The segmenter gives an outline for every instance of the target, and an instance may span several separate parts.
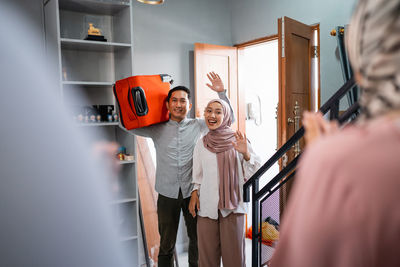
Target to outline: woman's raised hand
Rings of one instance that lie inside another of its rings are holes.
[[[217,92],[222,92],[225,90],[224,87],[223,83],[219,75],[214,72],[211,72],[207,74],[207,76],[209,79],[211,83],[212,84],[207,84],[209,83],[205,84],[214,91]]]
[[[246,161],[248,161],[250,158],[250,154],[248,148],[248,144],[247,140],[246,135],[241,133],[240,131],[236,131],[235,135],[236,141],[237,142],[232,142],[234,149],[243,155]]]

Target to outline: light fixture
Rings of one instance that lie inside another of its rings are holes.
[[[164,0],[137,0],[137,1],[142,3],[154,5],[163,4]]]

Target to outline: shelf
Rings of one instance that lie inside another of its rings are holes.
[[[88,87],[109,87],[114,85],[114,83],[110,82],[96,82],[78,81],[63,81],[62,84],[65,85],[72,85]]]
[[[131,237],[121,238],[120,241],[124,242],[125,241],[129,241],[138,239],[138,237],[136,236],[129,236]]]
[[[120,204],[132,202],[136,202],[136,198],[125,198],[123,199],[112,201],[112,204]]]
[[[120,163],[118,164],[131,164],[135,163],[135,160],[128,160],[130,161],[126,160],[122,160],[118,162]]]
[[[74,126],[91,135],[90,143],[105,141],[123,144],[136,160],[136,139],[119,127],[120,121],[108,121],[109,116],[103,117],[105,113],[114,115],[117,111],[117,104],[113,92],[114,81],[133,75],[132,0],[43,0],[43,20],[45,35],[55,37],[46,39],[47,53],[54,53],[54,67],[60,75],[60,97],[64,105],[71,108]],[[137,170],[135,160],[120,161],[114,157],[114,163],[120,167],[118,172],[114,175],[110,190],[112,198],[107,202],[112,210],[122,247],[131,255],[132,266],[142,266],[144,260],[139,242],[140,234],[138,215],[138,191],[136,178]],[[84,40],[88,32],[89,22],[93,24],[107,40],[107,42]],[[97,106],[102,117],[100,121],[93,122],[86,120],[77,120],[84,114],[95,113],[97,118],[96,112],[91,110],[92,106]]]
[[[103,52],[114,52],[122,49],[131,48],[131,44],[124,43],[104,42],[98,41],[82,40],[76,39],[62,38],[60,39],[61,43],[61,47],[62,49],[71,50],[90,51]]]
[[[95,122],[91,123],[76,123],[76,125],[81,126],[90,126],[94,127],[93,126],[97,127],[102,126],[118,126],[119,124],[119,122]]]
[[[125,0],[126,1],[106,0],[59,0],[60,9],[68,10],[78,12],[95,14],[114,15],[118,13],[122,10],[129,7],[129,1]]]

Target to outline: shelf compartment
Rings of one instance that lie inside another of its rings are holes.
[[[123,49],[131,48],[131,45],[126,43],[105,42],[95,41],[85,40],[75,39],[65,38],[61,38],[61,47],[62,49],[71,50],[88,51],[107,52],[114,52]]]
[[[135,170],[135,166],[130,164],[123,164],[120,169],[118,177],[118,188],[119,192],[118,193],[120,199],[136,199],[136,189]]]
[[[115,105],[114,96],[112,86],[100,85],[94,83],[89,85],[67,84],[63,84],[63,88],[64,102],[67,106],[76,107],[81,106],[104,105]],[[108,120],[104,120],[101,122],[109,122]]]
[[[88,87],[110,87],[114,86],[114,83],[110,82],[95,82],[77,81],[64,81],[61,83],[65,86],[71,85],[75,86]]]
[[[89,23],[92,23],[94,27],[100,30],[100,33],[108,42],[97,42],[100,43],[105,43],[109,42],[114,43],[130,44],[132,42],[131,38],[130,15],[130,8],[125,8],[118,12],[110,15],[87,12],[83,13],[82,10],[78,10],[60,9],[59,16],[60,14],[60,35],[61,39],[72,39],[84,41],[88,34]]]
[[[87,0],[59,0],[59,5],[61,9],[78,12],[82,12],[96,14],[113,15],[117,14],[130,6],[130,1],[109,1]]]
[[[115,200],[111,203],[114,204],[120,204],[132,202],[136,202],[136,198],[127,198],[123,199]]]
[[[123,161],[119,161],[119,164],[123,165],[124,164],[134,164],[135,162],[135,160],[121,160]]]
[[[132,75],[131,56],[131,49],[121,49],[113,52],[103,51],[85,51],[77,49],[62,49],[61,54],[63,83],[68,83],[73,84],[74,82],[85,83],[89,85],[94,85],[97,83],[104,85],[111,85],[117,80],[128,77]]]
[[[100,122],[86,123],[82,123],[76,122],[77,126],[84,127],[93,127],[110,126],[118,126],[119,123],[117,122]]]
[[[136,211],[137,203],[135,202],[129,202],[125,203],[114,205],[115,209],[115,213],[116,212],[115,216],[118,227],[120,238],[128,238],[132,237],[137,236],[137,216]]]
[[[123,241],[122,243],[123,249],[126,255],[128,255],[133,264],[133,266],[144,266],[141,264],[139,264],[139,256],[138,252],[139,250],[138,245],[139,239],[136,237],[134,236],[131,238],[122,239],[121,241]]]
[[[114,70],[114,53],[110,52],[89,51],[73,50],[62,50],[61,59],[62,57],[62,67],[63,77],[65,81],[72,81],[95,82],[110,83],[115,81]]]
[[[137,240],[138,238],[138,236],[130,236],[132,237],[121,238],[120,241],[124,242],[128,241]]]

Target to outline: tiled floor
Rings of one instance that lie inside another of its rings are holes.
[[[250,267],[251,265],[251,240],[246,238],[246,267]],[[179,267],[188,267],[188,256],[187,252],[185,252],[178,255],[179,265]],[[222,267],[222,264],[221,265]]]

